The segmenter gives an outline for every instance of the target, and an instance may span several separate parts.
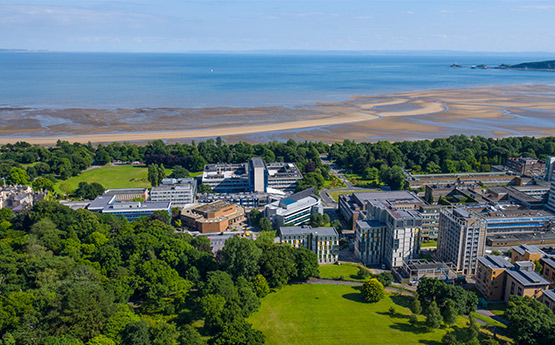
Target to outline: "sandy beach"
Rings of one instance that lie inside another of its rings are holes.
[[[354,96],[343,102],[321,102],[299,107],[207,108],[190,108],[92,109],[58,109],[0,108],[0,144],[22,141],[44,145],[53,144],[59,139],[75,142],[99,142],[127,141],[138,142],[159,139],[171,141],[184,141],[220,136],[229,141],[285,140],[292,138],[299,140],[321,140],[327,142],[335,142],[350,139],[360,141],[424,139],[455,134],[478,135],[493,137],[516,135],[544,136],[555,134],[555,87],[539,85],[533,86],[489,87],[482,88],[433,90],[374,96]]]

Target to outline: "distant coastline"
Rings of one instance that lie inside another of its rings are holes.
[[[555,71],[555,60],[548,60],[546,61],[532,62],[528,62],[511,65],[507,64],[503,64],[496,66],[490,66],[483,64],[468,66],[466,66],[455,63],[449,66],[453,68],[460,68],[483,69],[493,69],[516,70],[544,71]]]

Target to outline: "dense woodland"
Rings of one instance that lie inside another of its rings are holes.
[[[357,143],[348,140],[330,145],[320,142],[297,142],[293,140],[252,145],[247,143],[226,144],[219,138],[191,144],[166,144],[159,139],[142,146],[126,143],[116,143],[95,146],[59,141],[54,147],[42,147],[22,142],[0,146],[0,177],[4,177],[7,183],[35,184],[37,188],[53,188],[51,183],[59,179],[63,180],[76,175],[93,164],[102,165],[115,161],[139,161],[149,165],[156,165],[190,171],[201,171],[206,163],[242,163],[257,155],[268,162],[281,161],[296,163],[305,176],[299,185],[299,189],[311,187],[322,188],[325,180],[329,179],[329,167],[321,164],[320,155],[327,155],[340,167],[360,175],[369,180],[375,180],[377,184],[388,184],[393,189],[405,188],[403,169],[416,173],[441,173],[490,171],[492,165],[505,164],[508,157],[526,156],[542,159],[555,153],[555,137],[514,137],[498,139],[457,135],[433,140],[407,141],[392,143],[385,141],[374,143]]]
[[[87,344],[91,345],[132,344],[261,344],[265,341],[262,333],[253,329],[244,319],[258,309],[260,299],[274,289],[293,281],[305,281],[309,276],[319,276],[316,255],[307,249],[273,243],[274,232],[263,232],[256,241],[243,238],[229,239],[224,250],[213,256],[207,237],[192,238],[189,234],[177,233],[161,213],[130,222],[115,216],[98,214],[83,210],[72,210],[53,201],[38,201],[28,213],[15,216],[7,209],[0,209],[0,344]]]

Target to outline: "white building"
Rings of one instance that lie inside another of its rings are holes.
[[[259,156],[251,159],[248,163],[236,164],[206,164],[202,177],[202,183],[208,185],[212,188],[213,192],[222,193],[257,192],[268,192],[273,189],[289,192],[293,192],[295,190],[298,180],[304,178],[295,164],[278,162],[274,163],[265,163]]]
[[[196,192],[196,180],[193,178],[166,178],[168,179],[163,179],[158,187],[153,187],[150,193],[150,201],[171,202],[173,206],[184,207],[185,205],[194,203]]]
[[[463,208],[444,208],[440,212],[439,235],[437,249],[439,259],[445,262],[453,262],[457,269],[468,275],[475,274],[478,257],[484,256],[485,245],[486,241],[487,221],[482,217]]]
[[[319,198],[314,195],[314,188],[311,188],[294,194],[282,200],[273,202],[270,204],[265,206],[264,212],[264,216],[270,219],[274,225],[278,227],[283,226],[286,224],[291,224],[295,226],[301,225],[309,223],[312,213],[318,213],[323,214],[323,207]]]
[[[297,227],[299,226],[291,226],[289,227],[280,227],[278,233],[280,239],[280,243],[287,243],[294,247],[299,248],[299,247],[306,248],[312,251],[317,255],[319,264],[332,264],[338,261],[339,245],[339,235],[334,227],[326,227],[312,228],[309,226]]]

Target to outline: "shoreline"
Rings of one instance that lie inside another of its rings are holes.
[[[544,136],[555,134],[555,87],[547,85],[518,85],[514,86],[495,86],[475,88],[426,90],[373,96],[353,95],[347,101],[335,102],[316,102],[312,105],[293,107],[259,107],[239,108],[225,107],[203,108],[150,108],[109,110],[103,109],[60,109],[0,108],[0,144],[22,141],[42,145],[54,144],[58,139],[84,143],[88,142],[101,143],[116,141],[146,141],[158,139],[175,141],[208,138],[220,136],[233,141],[260,141],[261,137],[274,140],[286,140],[291,137],[300,140],[318,140],[333,142],[349,139],[361,141],[419,139],[457,134],[478,135],[493,137],[499,134]]]

